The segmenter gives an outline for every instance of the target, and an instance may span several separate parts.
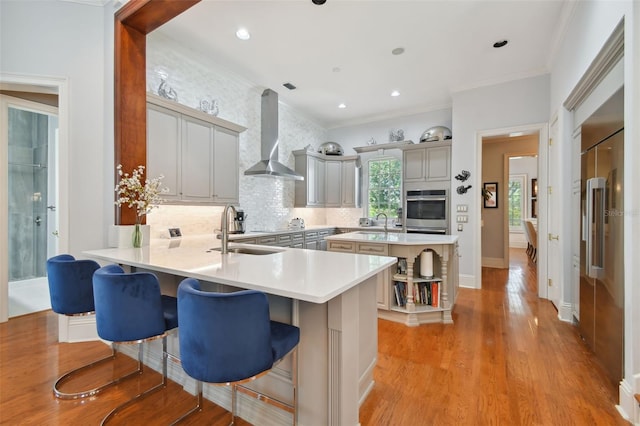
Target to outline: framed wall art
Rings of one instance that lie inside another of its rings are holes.
[[[484,183],[483,187],[484,203],[484,208],[498,208],[498,182],[489,182],[488,183]]]

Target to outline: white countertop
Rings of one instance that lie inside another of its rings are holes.
[[[308,231],[316,231],[330,229],[347,229],[351,230],[356,229],[366,231],[366,230],[373,231],[383,231],[385,226],[370,226],[366,227],[360,226],[345,226],[323,225],[310,225],[303,228],[288,228],[268,230],[250,230],[241,234],[230,234],[229,237],[230,241],[241,239],[252,238],[278,234],[296,233]],[[388,230],[391,232],[401,232],[402,228],[389,226]]]
[[[425,234],[382,232],[359,231],[325,237],[326,240],[337,241],[365,242],[372,243],[402,245],[418,245],[441,244],[454,244],[458,239],[458,235],[447,235]]]
[[[139,248],[113,248],[87,251],[83,252],[88,257],[104,261],[123,264],[185,277],[193,277],[201,280],[220,283],[247,289],[253,289],[280,296],[315,303],[324,303],[393,265],[398,260],[392,257],[355,254],[231,243],[229,247],[244,247],[256,249],[277,250],[277,252],[269,255],[256,255],[231,253],[224,255],[217,251],[206,252],[211,248],[220,246],[220,241],[213,236],[200,236],[198,237],[184,237],[180,240],[152,239],[150,246]]]

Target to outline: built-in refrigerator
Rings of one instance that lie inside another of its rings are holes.
[[[594,352],[612,382],[617,385],[623,377],[624,335],[624,205],[623,192],[624,158],[623,91],[620,90],[583,124],[581,130],[582,153],[581,158],[581,221],[579,311],[579,330],[585,342]]]

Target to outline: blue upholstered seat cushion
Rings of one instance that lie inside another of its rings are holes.
[[[135,341],[145,339],[163,334],[167,329],[167,325],[175,324],[175,319],[171,319],[177,311],[169,299],[163,303],[157,276],[147,272],[125,273],[119,265],[108,265],[97,270],[93,278],[95,311],[98,335],[103,339],[116,342]],[[169,320],[166,320],[164,311],[165,303],[169,310],[168,314]]]
[[[178,317],[177,302],[177,298],[166,295],[162,295],[162,304],[164,316],[166,330],[170,330],[174,328],[178,327]]]
[[[299,328],[294,326],[274,321],[270,321],[273,361],[275,362],[280,360],[287,354],[299,343],[300,333]]]
[[[246,290],[230,293],[201,292],[198,280],[187,278],[181,283],[178,290],[178,302],[180,337],[180,356],[183,368],[188,375],[198,380],[211,383],[226,383],[244,380],[271,369],[275,361],[274,353],[283,356],[299,341],[299,328],[279,323],[272,324],[269,318],[269,307],[266,295],[260,291]]]
[[[66,254],[62,254],[48,259],[46,264],[51,304],[53,311],[59,314],[69,315],[86,313],[94,311],[94,303],[92,277],[95,271],[100,268],[99,264],[91,260],[76,260],[72,255]]]

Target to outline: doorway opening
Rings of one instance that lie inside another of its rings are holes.
[[[538,214],[537,201],[538,186],[537,181],[538,160],[537,153],[533,155],[508,155],[508,185],[507,214],[509,238],[509,252],[520,249],[524,250],[530,261],[535,264],[537,260],[537,218]],[[533,140],[532,144],[537,145],[537,140]],[[509,265],[512,263],[510,258]]]
[[[56,253],[68,252],[69,234],[68,194],[66,190],[69,181],[68,162],[69,151],[68,150],[69,108],[68,81],[64,78],[29,76],[15,74],[1,73],[0,81],[0,187],[7,188],[0,191],[0,229],[9,230],[9,182],[8,104],[19,104],[17,109],[24,109],[47,115],[57,115],[58,125],[55,161],[47,160],[55,164],[56,178],[48,181],[48,185],[55,183],[55,191],[47,188],[47,192],[56,193],[56,217],[50,218],[50,210],[47,209],[47,222],[52,225],[56,222],[56,228],[47,234],[57,231],[56,241],[57,245]],[[9,236],[6,231],[0,235],[0,322],[6,322],[9,317]],[[26,197],[33,200],[34,194],[26,192]],[[40,225],[42,229],[43,219],[41,215]],[[47,167],[47,173],[52,171]],[[38,168],[43,172],[45,168]],[[49,251],[51,246],[47,245]]]
[[[531,218],[538,213],[530,211],[537,208],[537,198],[532,199],[530,189],[533,182],[537,183],[538,171],[537,150],[539,135],[538,131],[516,135],[502,134],[483,138],[483,170],[482,174],[483,188],[487,187],[488,182],[495,184],[497,203],[490,206],[484,201],[482,211],[482,267],[508,268],[510,264],[510,248],[529,248],[524,225],[526,221],[533,221],[537,227],[537,218]]]
[[[546,286],[541,286],[540,282],[546,271],[546,259],[540,259],[546,252],[546,248],[537,243],[540,239],[536,237],[537,255],[535,263],[529,256],[527,249],[529,245],[523,225],[528,220],[533,222],[540,231],[536,230],[537,235],[546,235],[545,215],[546,197],[536,189],[545,185],[545,166],[546,156],[540,159],[540,152],[546,145],[548,138],[547,123],[543,123],[513,128],[498,129],[478,133],[479,167],[481,178],[481,189],[492,188],[497,194],[487,202],[484,191],[480,199],[481,219],[477,230],[481,248],[477,258],[477,274],[482,277],[482,268],[510,268],[512,253],[517,253],[515,265],[522,265],[522,258],[532,263],[530,267],[538,296],[546,298]]]
[[[58,216],[56,211],[57,197],[58,117],[56,107],[12,96],[2,95],[2,115],[6,126],[2,136],[3,142],[7,148],[6,168],[8,237],[8,316],[13,317],[51,308],[46,275],[46,259],[57,253]]]

